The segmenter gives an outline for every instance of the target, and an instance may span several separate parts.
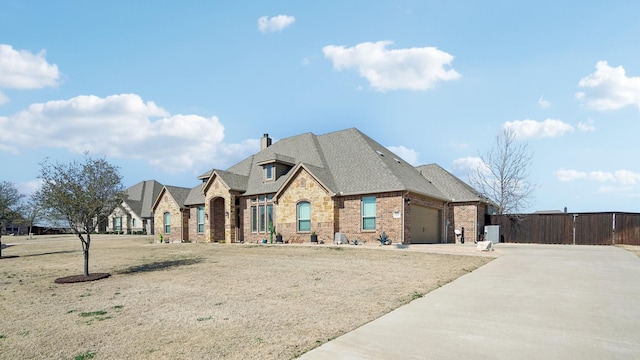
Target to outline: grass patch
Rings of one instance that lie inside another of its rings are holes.
[[[99,310],[101,311],[83,312],[78,315],[81,317],[86,317],[99,316],[107,314],[107,312],[103,310]]]
[[[86,360],[95,358],[96,352],[87,352],[85,353],[76,355],[73,359],[74,360]]]
[[[212,316],[207,316],[209,317],[203,317],[197,318],[197,320],[198,322],[210,320],[212,319]]]

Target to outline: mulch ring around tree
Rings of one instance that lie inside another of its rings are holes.
[[[58,278],[53,281],[56,283],[61,284],[65,284],[83,282],[93,281],[103,279],[108,277],[112,274],[108,273],[92,273],[87,276],[83,275],[76,275]]]

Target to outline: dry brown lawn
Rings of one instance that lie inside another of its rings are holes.
[[[80,241],[73,237],[63,236],[45,238],[3,237],[3,242],[16,244],[2,250],[4,256],[18,256],[0,259],[0,359],[11,359],[291,359],[421,296],[489,262],[491,257],[440,254],[376,246],[340,246],[185,244],[153,244],[150,236],[106,236],[92,236],[90,268],[92,272],[110,272],[111,277],[97,281],[71,284],[55,284],[54,279],[81,273],[83,262]]]
[[[628,251],[633,253],[637,256],[640,257],[640,246],[630,245],[615,245],[617,246]]]

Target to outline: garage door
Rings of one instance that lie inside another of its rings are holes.
[[[411,237],[411,243],[415,244],[440,243],[440,211],[436,209],[415,205],[411,205],[411,223],[410,227]]]

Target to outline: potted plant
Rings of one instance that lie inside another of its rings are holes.
[[[311,242],[313,243],[317,243],[318,241],[317,235],[315,231],[313,231],[310,236],[311,238]]]
[[[276,243],[281,243],[283,242],[282,235],[282,234],[278,232],[277,234],[276,232]]]

